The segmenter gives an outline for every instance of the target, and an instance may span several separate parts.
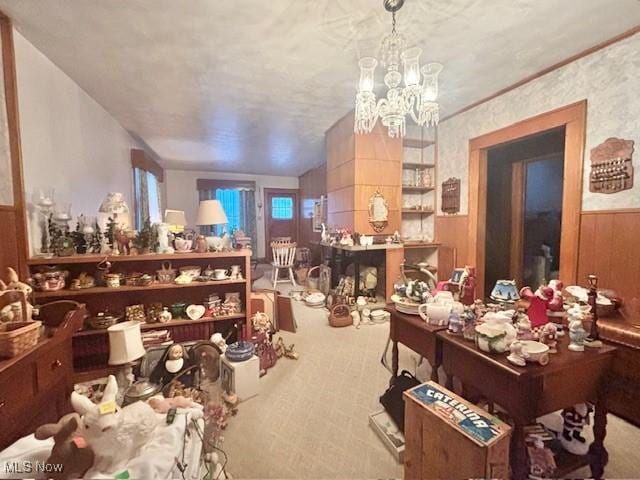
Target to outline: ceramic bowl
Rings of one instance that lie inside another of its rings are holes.
[[[201,273],[201,267],[197,266],[184,266],[179,268],[179,270],[181,274],[185,274],[190,276],[193,278],[199,277]]]
[[[192,320],[197,320],[203,317],[205,313],[206,308],[202,305],[201,305],[192,304],[187,307],[186,312],[187,316]]]
[[[546,365],[549,360],[548,351],[549,353],[549,346],[543,343],[537,341],[523,340],[521,342],[523,346],[523,351],[529,355],[526,360],[530,362],[536,362],[542,365]]]

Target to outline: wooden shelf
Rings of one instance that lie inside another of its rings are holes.
[[[410,169],[419,168],[435,168],[435,164],[428,163],[412,162],[403,162],[402,167],[405,168],[412,168]]]
[[[400,211],[404,214],[414,214],[427,215],[431,215],[435,213],[433,210],[428,210],[408,209],[403,209]]]
[[[235,258],[251,256],[251,250],[247,249],[241,249],[225,252],[217,252],[197,253],[193,252],[187,253],[161,254],[131,255],[111,255],[89,254],[78,254],[67,257],[59,257],[45,258],[35,257],[27,260],[27,265],[56,265],[73,264],[98,263],[106,259],[112,263],[125,262],[146,262],[151,261],[180,260],[190,260],[209,259],[213,260],[223,258]]]
[[[403,245],[405,249],[410,248],[408,249],[430,248],[435,248],[439,247],[442,243],[434,242],[404,242]]]
[[[427,192],[433,191],[435,187],[425,187],[415,186],[403,185],[402,187],[403,191]]]
[[[435,144],[435,142],[431,140],[413,139],[405,138],[403,141],[403,146],[409,148],[424,148]]]
[[[141,331],[177,327],[185,325],[190,325],[238,319],[242,319],[246,317],[246,313],[242,313],[217,317],[204,317],[197,320],[185,319],[178,319],[163,323],[158,322],[152,323],[143,323],[140,327]],[[107,335],[107,329],[89,329],[76,332],[73,336],[73,338],[97,335]]]
[[[171,289],[206,287],[233,284],[244,284],[247,280],[229,280],[210,281],[202,282],[198,281],[194,281],[188,284],[178,284],[174,283],[164,284],[154,283],[148,286],[129,286],[123,285],[118,288],[102,287],[95,287],[75,290],[65,289],[55,291],[35,292],[36,299],[66,297],[73,297],[111,293],[133,292]]]

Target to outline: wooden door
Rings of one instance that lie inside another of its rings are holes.
[[[293,242],[297,241],[298,235],[298,214],[299,210],[298,197],[298,190],[290,189],[264,189],[265,219],[265,250],[268,260],[272,259],[270,243],[273,239],[284,237],[289,237]]]
[[[514,279],[518,285],[522,285],[523,269],[523,249],[524,243],[523,239],[524,223],[525,193],[525,178],[526,170],[522,161],[512,163],[511,168],[511,192],[512,196],[511,203],[511,235],[510,258],[510,278]]]

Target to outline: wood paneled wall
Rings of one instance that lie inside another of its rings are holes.
[[[436,216],[435,221],[435,229],[436,241],[442,244],[441,249],[450,249],[450,254],[439,256],[438,265],[438,279],[446,279],[450,278],[453,269],[468,264],[468,215],[452,215],[450,216]]]
[[[370,134],[360,135],[353,132],[353,112],[350,112],[330,128],[326,134],[327,170],[328,220],[330,226],[347,228],[364,234],[377,234],[369,224],[368,215],[369,199],[378,191],[383,195],[387,202],[389,210],[388,226],[380,234],[387,235],[400,230],[401,220],[402,142],[400,138],[389,138],[385,128],[378,124]]]
[[[621,210],[582,212],[580,232],[580,245],[578,257],[578,266],[577,283],[583,286],[587,284],[587,275],[596,274],[599,279],[599,288],[612,288],[628,302],[633,299],[640,299],[640,209]]]
[[[327,167],[325,163],[319,166],[306,172],[299,177],[300,205],[299,238],[299,243],[305,247],[312,241],[316,241],[320,239],[320,233],[313,232],[312,227],[312,218],[304,215],[304,206],[305,200],[318,200],[322,195],[326,195],[327,191]]]

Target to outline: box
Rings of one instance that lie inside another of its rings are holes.
[[[403,433],[398,428],[394,421],[385,410],[380,410],[369,415],[369,424],[382,441],[386,448],[392,453],[394,457],[399,463],[403,462],[405,446],[405,441]]]
[[[511,428],[505,423],[434,382],[427,382],[404,392],[405,410],[405,435],[404,474],[406,479],[423,478],[509,478],[509,448]]]
[[[224,391],[228,393],[235,393],[238,397],[238,401],[243,401],[257,395],[259,391],[259,358],[254,355],[248,360],[241,362],[231,362],[223,355],[221,365],[221,385]]]

